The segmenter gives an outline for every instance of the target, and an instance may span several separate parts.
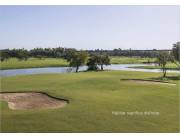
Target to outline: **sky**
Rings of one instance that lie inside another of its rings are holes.
[[[172,48],[172,44],[173,44],[180,40],[180,6],[0,6],[0,49],[13,48],[21,48],[30,49],[40,47],[44,48],[48,47],[52,48],[61,46],[62,47],[81,49],[113,49],[117,48],[126,49],[168,49]]]

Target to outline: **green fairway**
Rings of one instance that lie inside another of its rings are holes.
[[[179,92],[180,81],[176,79],[177,74],[172,74],[168,81],[169,82],[178,84],[176,85],[169,85],[151,84],[153,83],[145,84],[121,80],[124,79],[130,79],[134,78],[139,79],[156,78],[161,76],[161,73],[130,72],[126,71],[105,71],[101,72],[87,72],[64,74],[44,74],[23,76],[7,77],[1,77],[1,92],[4,91],[42,91],[47,93],[52,96],[67,99],[71,102],[63,108],[47,110],[13,110],[9,109],[6,102],[0,102],[1,106],[1,132],[179,132],[180,127],[179,122]],[[134,111],[143,112],[159,112],[159,115],[115,115],[114,112],[136,112]]]
[[[11,69],[26,68],[33,68],[48,67],[55,67],[62,66],[66,66],[69,64],[65,61],[67,60],[62,59],[50,58],[45,58],[41,59],[35,58],[31,58],[26,61],[22,60],[21,61],[15,58],[11,58],[6,61],[1,62],[1,67],[0,67],[2,70],[5,69]]]
[[[154,62],[155,60],[155,58],[148,58],[134,57],[128,57],[118,56],[115,56],[111,57],[111,63],[114,64],[139,64],[147,62],[151,63],[149,62]]]

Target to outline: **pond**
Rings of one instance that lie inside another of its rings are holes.
[[[0,71],[0,76],[11,76],[22,75],[37,74],[54,73],[70,73],[75,72],[75,70],[74,68],[66,67],[47,67],[45,68],[34,68],[18,69],[1,70]],[[104,66],[104,69],[107,70],[118,70],[129,71],[133,71],[150,72],[161,72],[161,70],[159,69],[148,69],[134,68],[130,68],[128,67],[139,66],[145,66],[154,65],[152,64],[111,64],[113,65]],[[83,66],[79,68],[79,71],[83,71],[87,70],[87,66]],[[179,71],[175,70],[169,70],[166,72],[170,72],[179,73]]]

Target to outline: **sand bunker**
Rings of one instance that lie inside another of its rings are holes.
[[[175,85],[177,84],[164,82],[157,81],[143,80],[126,80],[128,81],[136,83],[147,84],[156,84],[160,85],[158,84],[167,85]]]
[[[0,93],[0,101],[7,101],[10,109],[51,109],[64,107],[68,102],[65,100],[61,99],[57,99],[50,96],[44,93],[35,92],[19,93],[7,93],[3,92],[5,93]]]

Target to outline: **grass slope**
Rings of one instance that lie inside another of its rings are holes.
[[[126,71],[105,71],[103,72],[88,72],[65,74],[44,74],[23,76],[7,77],[1,77],[2,91],[43,91],[52,96],[68,99],[71,102],[66,107],[58,109],[50,110],[10,110],[5,102],[0,102],[1,110],[1,132],[179,132],[179,92],[180,81],[172,79],[168,81],[178,84],[175,86],[152,84],[142,84],[120,80],[120,79],[135,78],[139,79],[143,78],[156,78],[162,75],[161,73],[128,72]],[[160,116],[128,116],[112,115],[112,111],[117,112],[123,111],[128,112],[137,111],[141,112],[148,111],[160,112]]]

